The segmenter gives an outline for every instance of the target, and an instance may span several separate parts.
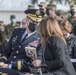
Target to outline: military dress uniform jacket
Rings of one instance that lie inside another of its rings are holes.
[[[26,71],[24,72],[29,71],[27,67],[29,66],[25,63],[30,62],[32,62],[30,60],[32,59],[26,56],[25,47],[29,46],[34,47],[35,47],[37,51],[38,59],[42,59],[41,58],[42,53],[41,55],[42,51],[41,53],[41,47],[40,40],[41,36],[40,36],[39,32],[36,31],[36,32],[29,37],[23,42],[21,42],[22,37],[24,32],[25,32],[26,29],[18,28],[19,29],[15,29],[13,33],[7,46],[5,51],[4,56],[3,55],[0,59],[1,63],[2,61],[9,64],[12,64],[12,69],[16,69],[24,71],[22,70],[24,70]]]
[[[76,75],[75,72],[75,71],[70,60],[68,53],[67,47],[63,41],[59,36],[55,35],[55,36],[50,37],[47,43],[46,44],[46,45],[43,51],[43,61],[45,62],[42,67],[45,67],[47,73],[42,74],[44,75],[49,75],[50,72],[50,75]]]

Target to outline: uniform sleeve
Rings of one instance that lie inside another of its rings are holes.
[[[6,63],[9,56],[10,56],[12,49],[12,39],[14,35],[16,32],[15,31],[17,30],[14,30],[10,39],[5,49],[5,51],[0,58],[0,62],[2,62]]]
[[[50,51],[53,55],[53,60],[49,61],[46,61],[45,59],[46,66],[50,68],[51,69],[58,69],[64,66],[65,58],[64,45],[64,43],[61,38],[57,37],[54,37],[50,40],[48,41],[52,44],[50,46],[49,42],[48,44],[50,47],[49,51],[50,49]],[[51,42],[51,40],[52,40],[52,41]]]
[[[12,69],[16,69],[20,71],[27,71],[25,72],[30,71],[30,67],[33,67],[33,65],[25,60],[18,60],[18,61],[11,63],[12,67]]]

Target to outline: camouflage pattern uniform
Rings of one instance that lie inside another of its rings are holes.
[[[68,17],[69,22],[72,23],[75,21],[76,21],[76,17],[75,17],[72,15]],[[76,13],[76,5],[72,5],[71,7],[70,5],[70,10],[74,10]]]
[[[49,10],[54,10],[54,13],[56,10],[56,5],[52,4],[48,4],[46,8],[47,9],[46,12],[49,18]],[[56,15],[56,13],[55,12],[55,16],[54,18],[58,21],[62,20],[62,18]]]
[[[15,28],[19,28],[19,25],[15,23],[11,23],[9,24],[5,27],[5,31],[7,36],[8,41],[10,37],[11,37],[12,33]],[[14,19],[16,17],[13,15],[11,15],[10,19]]]
[[[46,18],[47,18],[46,10],[47,4],[44,2],[39,2],[41,3],[37,5],[40,6],[46,7],[45,8],[45,12],[43,11],[42,10],[39,12],[43,13],[44,12],[44,14],[42,14],[43,19]]]

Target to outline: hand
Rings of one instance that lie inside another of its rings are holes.
[[[34,67],[40,67],[41,65],[41,60],[34,60],[33,63]]]
[[[9,65],[7,64],[5,64],[1,67],[4,68],[9,68]]]
[[[35,75],[33,74],[27,73],[24,75]]]
[[[0,68],[2,68],[4,64],[4,62],[0,62]]]

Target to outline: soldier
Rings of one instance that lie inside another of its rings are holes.
[[[69,22],[72,24],[76,19],[76,5],[72,5],[71,7],[70,5],[70,10],[71,16],[68,17]]]
[[[25,12],[27,15],[28,20],[28,24],[26,28],[21,28],[15,29],[6,48],[4,55],[0,58],[0,61],[3,63],[0,63],[0,68],[1,66],[0,71],[1,72],[5,72],[9,73],[6,75],[21,75],[19,74],[21,72],[30,72],[30,67],[33,67],[32,63],[33,59],[31,57],[27,56],[26,51],[26,47],[32,47],[36,49],[37,53],[38,59],[41,59],[42,51],[41,53],[41,48],[40,39],[41,37],[39,33],[36,29],[35,27],[37,23],[41,21],[42,19],[42,18],[39,11],[36,9],[28,9],[30,10],[26,10]],[[16,69],[15,71],[17,72],[15,73],[13,72],[12,74],[12,70],[14,69]],[[18,74],[18,71],[21,71],[19,72]]]
[[[65,12],[62,10],[57,10],[56,14],[58,14],[56,15],[63,19],[67,18],[65,16]]]
[[[26,15],[26,19],[25,17],[22,21],[21,27],[23,28],[26,28],[27,26],[27,21],[28,19]],[[28,11],[30,9],[35,9],[35,6],[33,5],[28,5],[28,9],[27,7]]]
[[[48,17],[47,16],[46,11],[47,4],[44,2],[40,2],[40,3],[39,5],[38,3],[39,9],[41,13],[44,12],[43,17],[44,18]]]
[[[74,5],[70,6],[71,10],[70,11],[71,15],[68,19],[69,21],[73,26],[73,30],[71,31],[75,34],[73,35],[76,35],[76,5]]]
[[[11,15],[10,18],[11,23],[9,24],[5,27],[5,31],[7,36],[7,40],[9,41],[9,39],[11,36],[14,29],[19,27],[20,26],[16,25],[16,19],[15,15]]]
[[[56,18],[58,21],[62,19],[58,16],[57,16],[55,12],[56,12],[56,5],[52,4],[48,4],[46,8],[46,13],[48,16],[49,17]]]
[[[0,21],[0,33],[1,33],[0,37],[2,37],[3,41],[2,39],[2,44],[1,44],[5,49],[5,47],[7,44],[6,34],[5,29],[4,22],[2,21]]]

